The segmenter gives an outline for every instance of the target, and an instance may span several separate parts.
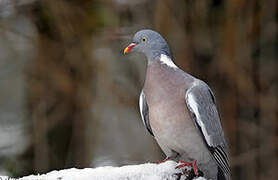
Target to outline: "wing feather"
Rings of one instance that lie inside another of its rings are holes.
[[[188,108],[191,113],[191,116],[199,130],[207,146],[210,151],[212,156],[217,163],[220,168],[224,173],[228,180],[230,177],[230,170],[228,160],[227,151],[228,149],[225,137],[224,132],[221,125],[220,119],[215,102],[215,99],[213,94],[209,87],[202,81],[196,80],[191,88],[188,89],[185,96],[186,104]]]
[[[140,110],[141,118],[143,122],[143,123],[148,131],[153,137],[154,135],[152,131],[152,129],[150,125],[149,118],[149,110],[145,95],[142,89],[139,99],[139,106]]]

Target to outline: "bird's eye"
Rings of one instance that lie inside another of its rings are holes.
[[[142,39],[143,42],[146,42],[147,40],[146,36],[145,38],[144,36]]]

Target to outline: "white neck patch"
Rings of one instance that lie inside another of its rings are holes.
[[[161,60],[162,64],[165,64],[170,67],[176,69],[178,68],[174,63],[169,56],[162,54],[161,53],[160,62]]]

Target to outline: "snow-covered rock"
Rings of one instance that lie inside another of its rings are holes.
[[[149,163],[138,165],[130,165],[119,167],[112,167],[110,166],[94,168],[76,169],[75,168],[56,171],[52,171],[46,174],[38,175],[32,175],[23,177],[18,180],[166,180],[187,179],[184,175],[181,176],[183,170],[175,169],[177,163],[173,161],[168,161],[160,164]],[[194,180],[205,180],[204,178],[200,177]]]

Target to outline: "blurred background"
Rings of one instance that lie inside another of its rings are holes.
[[[222,122],[229,140],[232,170],[234,179],[255,180],[263,179],[278,180],[278,72],[278,2],[274,0],[213,0],[209,1],[195,0],[174,1],[170,0],[0,0],[0,174],[15,177],[31,174],[44,173],[51,170],[72,167],[95,167],[109,165],[115,166],[153,162],[163,158],[163,154],[152,137],[146,131],[140,118],[138,106],[138,97],[144,82],[146,62],[143,56],[139,54],[123,55],[123,49],[131,40],[136,31],[145,28],[151,28],[161,33],[169,43],[176,63],[180,68],[207,82],[215,92],[218,107],[222,118]]]

